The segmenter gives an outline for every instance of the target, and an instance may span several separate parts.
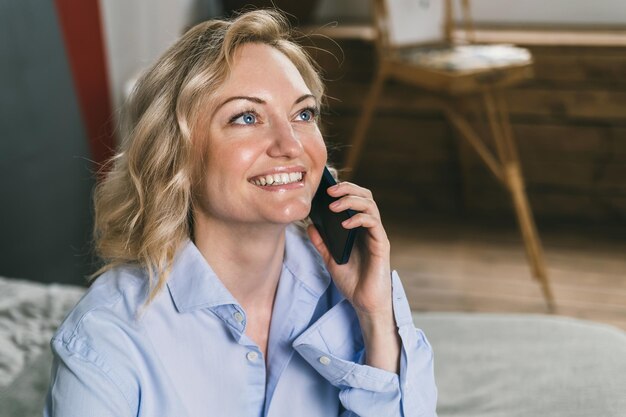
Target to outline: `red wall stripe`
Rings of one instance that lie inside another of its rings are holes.
[[[104,45],[101,27],[100,13],[98,0],[55,0],[55,4],[71,69],[82,117],[86,128],[93,160],[99,165],[112,156],[114,147],[114,128]]]

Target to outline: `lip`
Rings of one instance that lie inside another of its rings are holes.
[[[275,186],[261,186],[251,183],[254,186],[261,190],[269,192],[282,192],[299,189],[304,187],[304,176],[303,180],[299,182],[286,184]]]
[[[249,178],[248,182],[258,188],[264,191],[274,192],[278,192],[298,189],[303,188],[307,177],[307,170],[302,166],[289,166],[287,167],[276,167],[263,173],[255,175]],[[291,173],[294,172],[302,172],[302,180],[298,182],[286,184],[269,186],[260,186],[253,183],[252,180],[261,176],[277,174],[282,173]]]
[[[276,167],[258,174],[256,174],[248,178],[248,182],[255,178],[257,178],[261,176],[270,175],[281,173],[301,172],[306,175],[307,171],[303,166],[289,166],[285,167]],[[304,175],[303,178],[304,180]]]

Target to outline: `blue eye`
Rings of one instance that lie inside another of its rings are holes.
[[[241,114],[234,117],[230,122],[234,124],[249,125],[256,123],[257,119],[256,115],[254,113],[250,112],[246,112],[246,113]]]
[[[298,116],[299,116],[300,120],[308,122],[314,119],[315,115],[316,114],[314,109],[308,108],[300,112]]]

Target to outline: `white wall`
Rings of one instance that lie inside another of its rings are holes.
[[[550,24],[621,25],[626,26],[626,0],[472,0],[473,15],[477,22],[503,23],[521,23]],[[342,20],[368,20],[370,15],[370,0],[321,0],[317,15],[321,21]],[[421,3],[427,3],[440,0],[412,0]]]
[[[626,0],[472,0],[472,8],[476,21],[488,22],[525,24],[530,22],[536,24],[566,24],[626,26]]]
[[[100,0],[100,8],[103,26],[112,101],[115,109],[119,109],[123,101],[125,83],[132,77],[155,61],[183,32],[190,24],[216,14],[213,0]]]

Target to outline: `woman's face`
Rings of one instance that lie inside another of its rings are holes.
[[[318,104],[293,63],[277,49],[261,43],[249,43],[240,47],[235,54],[230,74],[208,106],[206,116],[201,116],[197,138],[204,143],[205,160],[204,185],[199,199],[199,214],[206,220],[230,223],[284,224],[305,218],[309,214],[311,201],[318,186],[327,157],[326,148],[316,121]]]

